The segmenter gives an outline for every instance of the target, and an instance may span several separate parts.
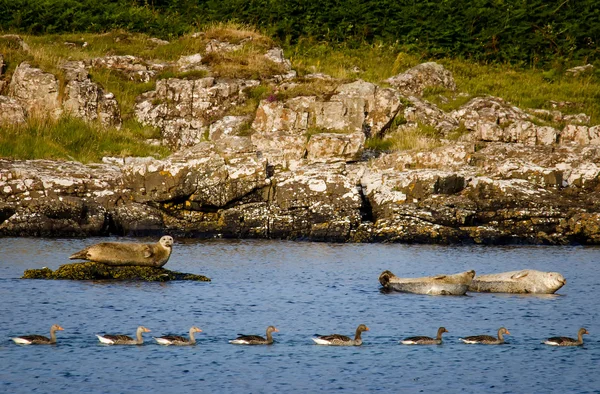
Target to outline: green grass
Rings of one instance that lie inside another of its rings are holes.
[[[23,160],[30,159],[58,159],[79,161],[84,163],[99,162],[103,156],[144,156],[165,157],[170,153],[167,148],[160,146],[151,146],[143,142],[143,138],[154,136],[141,126],[135,127],[131,125],[120,130],[114,129],[106,129],[94,124],[90,124],[75,118],[64,117],[57,121],[43,120],[39,119],[29,120],[26,125],[11,127],[0,128],[0,157]]]

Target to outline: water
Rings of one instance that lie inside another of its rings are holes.
[[[208,275],[212,283],[116,283],[26,280],[19,279],[25,269],[46,266],[55,269],[66,262],[69,254],[101,239],[56,240],[0,237],[0,392],[19,393],[91,392],[95,393],[174,392],[180,393],[369,392],[559,392],[600,393],[600,330],[599,275],[600,249],[587,247],[479,247],[413,246],[390,244],[333,244],[268,241],[221,241],[177,240],[168,269]],[[482,294],[460,297],[380,293],[377,277],[386,268],[398,275],[415,276],[461,272],[472,268],[481,273],[516,270],[526,268],[560,271],[569,283],[553,296]],[[359,323],[368,325],[363,347],[339,348],[312,345],[311,335],[338,333],[352,336]],[[132,335],[139,324],[151,329],[144,346],[105,346],[98,343],[95,333],[121,333]],[[58,346],[17,346],[9,338],[15,335],[33,333],[47,335],[51,323],[61,324],[66,330],[58,333]],[[193,324],[202,328],[196,347],[165,347],[155,344],[150,335],[185,334]],[[242,347],[227,343],[239,333],[263,335],[268,324],[279,328],[274,346]],[[463,335],[494,334],[500,326],[506,326],[512,334],[502,346],[465,345],[457,340]],[[590,331],[582,348],[556,348],[540,344],[541,339],[557,335],[574,336],[581,325]],[[417,347],[398,345],[398,340],[409,335],[434,335],[441,324],[449,330],[442,346]]]

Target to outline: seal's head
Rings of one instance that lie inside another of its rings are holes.
[[[163,236],[159,241],[160,245],[167,249],[170,249],[172,246],[174,241],[172,237],[170,236]]]
[[[563,275],[557,272],[547,272],[544,276],[543,281],[544,285],[554,293],[556,291],[566,284],[566,280]]]

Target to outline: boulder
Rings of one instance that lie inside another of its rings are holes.
[[[207,70],[208,68],[202,64],[202,55],[198,53],[196,54],[186,56],[182,56],[178,59],[176,63],[179,71],[182,72],[194,71],[203,70]]]
[[[29,63],[23,62],[14,71],[11,82],[9,86],[9,95],[15,99],[25,110],[28,116],[43,117],[49,117],[53,119],[58,119],[62,112],[61,105],[59,98],[59,86],[58,81],[54,75],[32,67]]]
[[[397,89],[403,94],[408,96],[412,95],[421,96],[426,88],[440,87],[454,91],[456,88],[456,84],[450,71],[446,70],[442,65],[434,62],[426,62],[418,65],[410,69],[405,72],[384,80]]]
[[[12,126],[25,123],[26,119],[24,110],[20,103],[16,100],[10,97],[0,95],[0,126]]]
[[[447,114],[432,103],[414,96],[410,96],[408,99],[410,103],[404,110],[404,118],[410,123],[414,125],[418,124],[432,126],[442,135],[446,135],[459,127],[459,122],[454,118]]]
[[[72,116],[82,119],[88,122],[98,121],[105,127],[113,127],[120,128],[122,124],[119,106],[113,94],[109,92],[106,92],[90,79],[86,66],[83,62],[72,61],[65,63],[62,67],[65,73],[66,84],[63,102],[63,109]]]

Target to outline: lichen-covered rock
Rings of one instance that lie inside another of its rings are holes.
[[[162,268],[131,266],[109,266],[101,263],[91,262],[76,263],[61,265],[57,270],[53,271],[46,267],[39,269],[31,269],[25,270],[22,279],[47,279],[70,280],[114,280],[137,281],[159,282],[187,280],[209,282],[210,280],[208,277],[201,275],[177,272]]]
[[[353,161],[358,161],[361,157],[364,148],[365,136],[363,132],[356,132],[350,134],[328,133],[323,133],[312,135],[307,145],[307,161],[312,162]]]
[[[26,121],[24,109],[18,101],[10,97],[0,95],[0,126],[12,126],[25,123]]]
[[[244,154],[240,153],[230,156],[216,152],[214,144],[205,142],[178,152],[163,160],[141,161],[137,163],[132,163],[123,167],[123,182],[132,188],[132,200],[141,203],[146,203],[150,201],[162,202],[187,200],[191,204],[196,204],[217,207],[222,207],[235,200],[266,184],[266,164],[254,153]]]
[[[246,100],[242,92],[246,89],[256,85],[256,81],[232,80],[219,80],[211,77],[194,80],[189,80],[173,78],[157,81],[156,90],[145,93],[138,97],[135,112],[136,118],[143,124],[161,128],[164,141],[172,148],[177,149],[191,146],[202,141],[209,125],[225,113],[232,105],[239,104]]]
[[[58,119],[62,112],[61,105],[59,98],[59,86],[58,81],[54,75],[32,67],[29,63],[23,62],[14,71],[11,82],[9,86],[9,95],[19,102],[26,112],[28,116],[47,117]]]
[[[296,135],[283,132],[276,132],[274,133],[256,133],[251,136],[251,140],[259,155],[266,160],[268,166],[273,167],[277,167],[281,169],[295,169],[301,165],[306,153],[307,136],[303,135]]]
[[[207,70],[208,68],[202,64],[202,55],[198,53],[196,54],[186,56],[182,56],[178,59],[176,63],[179,71],[183,72],[203,70]]]
[[[596,126],[592,127],[585,126],[567,125],[560,134],[559,138],[561,143],[575,143],[583,145],[593,144],[594,145],[600,145],[600,126]]]
[[[263,100],[258,108],[252,127],[261,133],[283,131],[296,134],[312,128],[334,131],[356,132],[361,131],[370,136],[382,135],[403,106],[402,99],[398,92],[391,89],[383,89],[373,84],[359,80],[355,82],[339,86],[329,100],[323,101],[313,96],[293,98],[284,102]]]
[[[413,96],[409,96],[410,105],[404,109],[404,116],[407,121],[411,123],[432,126],[443,135],[445,135],[459,127],[459,122],[455,119],[431,103]]]
[[[426,62],[418,65],[401,74],[391,77],[385,81],[399,90],[403,94],[421,96],[426,88],[435,87],[442,87],[453,91],[456,90],[456,84],[450,71],[446,70],[442,65],[434,62]]]
[[[209,140],[213,141],[218,140],[224,137],[233,136],[237,134],[242,128],[245,125],[250,121],[249,117],[245,116],[224,116],[223,118],[210,125],[208,134]]]
[[[95,58],[90,61],[91,67],[98,68],[103,68],[115,70],[124,74],[129,79],[133,81],[143,82],[147,82],[154,78],[159,72],[165,69],[168,65],[161,63],[156,63],[150,62],[138,57],[130,55],[116,56],[107,56],[99,58]]]
[[[113,127],[120,128],[122,123],[119,106],[113,94],[109,92],[106,92],[90,79],[85,64],[82,62],[71,61],[64,64],[63,69],[65,72],[66,83],[63,103],[63,107],[66,112],[73,116],[89,122],[96,121],[100,122],[105,127]]]

